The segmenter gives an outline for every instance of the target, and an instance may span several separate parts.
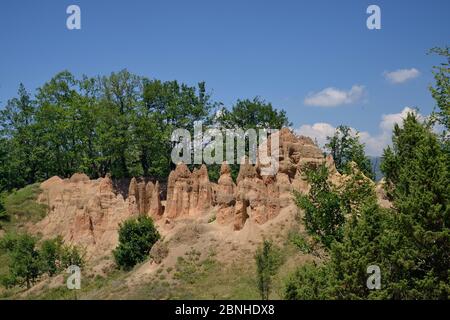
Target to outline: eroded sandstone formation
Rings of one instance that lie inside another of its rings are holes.
[[[293,204],[292,191],[308,192],[309,187],[305,180],[305,169],[325,162],[331,174],[330,179],[339,182],[342,178],[336,170],[331,157],[326,157],[310,138],[295,135],[289,129],[282,129],[277,134],[279,138],[279,148],[268,155],[279,160],[279,169],[274,175],[263,175],[264,164],[258,160],[256,165],[249,164],[246,160],[242,162],[236,184],[232,178],[230,168],[227,163],[222,164],[218,183],[210,182],[205,164],[191,172],[185,164],[181,163],[169,174],[167,188],[167,198],[164,207],[161,201],[160,184],[134,178],[130,181],[127,195],[123,196],[115,190],[109,177],[91,180],[83,174],[75,174],[69,179],[52,178],[41,184],[42,193],[38,200],[48,205],[48,214],[42,221],[31,227],[34,231],[50,237],[59,234],[63,236],[66,241],[84,246],[91,256],[100,255],[110,251],[117,245],[119,224],[126,219],[140,215],[148,215],[157,221],[162,218],[163,225],[169,225],[177,219],[201,217],[216,212],[217,223],[233,230],[241,230],[250,219],[255,224],[261,225],[278,216],[282,209]],[[266,143],[270,150],[271,138]]]
[[[194,216],[202,213],[211,208],[213,204],[213,196],[212,184],[210,183],[206,166],[202,165],[200,169],[195,169],[192,173],[185,164],[181,163],[177,165],[177,168],[169,174],[166,207],[164,216],[170,219],[186,216]]]
[[[42,192],[37,200],[47,205],[48,213],[44,219],[30,227],[31,231],[41,234],[45,237],[53,237],[60,234],[66,242],[73,243],[86,248],[88,257],[99,255],[109,252],[117,245],[119,224],[130,217],[141,215],[148,215],[158,220],[162,215],[163,208],[161,204],[159,182],[155,184],[140,182],[133,178],[130,183],[128,196],[125,200],[120,193],[115,192],[112,181],[109,176],[95,180],[90,180],[82,175],[76,174],[69,179],[62,180],[58,177],[54,177],[41,184]]]
[[[230,169],[227,163],[221,164],[220,177],[217,184],[209,182],[206,166],[202,166],[199,170],[195,170],[191,173],[185,164],[179,164],[169,177],[167,203],[164,216],[170,219],[186,216],[201,215],[216,206],[217,212],[217,220],[219,224],[232,225],[234,230],[241,230],[249,218],[257,224],[263,224],[277,216],[281,210],[292,203],[292,191],[307,192],[309,187],[305,179],[305,170],[325,163],[331,172],[330,179],[337,181],[341,178],[334,166],[332,157],[324,157],[322,152],[310,138],[295,135],[288,129],[282,129],[277,134],[279,138],[279,150],[274,150],[270,156],[276,157],[279,161],[279,168],[275,175],[262,175],[263,166],[259,162],[255,165],[249,164],[247,158],[242,161],[236,183],[232,179]],[[266,150],[271,150],[270,145],[271,141],[269,138]]]
[[[241,165],[233,198],[221,205],[218,215],[218,222],[225,224],[231,223],[235,231],[242,229],[248,218],[257,224],[263,224],[277,216],[282,209],[292,204],[292,191],[307,192],[309,187],[305,180],[304,172],[307,167],[316,166],[327,161],[320,150],[310,138],[295,135],[288,129],[282,129],[277,134],[279,138],[279,150],[274,150],[274,155],[279,161],[279,168],[275,175],[262,175],[262,166],[258,161],[257,165],[252,165],[245,161]],[[267,141],[268,147],[264,150],[271,150],[270,146],[271,140]],[[225,181],[229,181],[226,171],[221,176],[225,176]],[[334,167],[331,161],[328,165]]]

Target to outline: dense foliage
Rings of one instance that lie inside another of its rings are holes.
[[[340,199],[347,217],[343,227],[342,239],[335,238],[328,250],[329,258],[320,265],[303,265],[292,275],[286,284],[285,297],[291,299],[450,299],[450,152],[448,136],[449,124],[449,56],[448,47],[444,49],[436,48],[431,51],[445,57],[446,62],[434,68],[435,86],[430,87],[431,93],[437,104],[436,110],[423,122],[415,112],[409,113],[401,124],[396,124],[393,129],[392,144],[384,150],[381,168],[385,176],[385,190],[392,204],[392,208],[384,209],[377,204],[372,183],[355,176],[345,184]],[[323,181],[312,180],[312,192],[297,203],[307,212],[311,212],[309,219],[314,221],[324,216],[333,217],[335,213],[334,207],[329,209],[327,197],[318,198],[314,191],[323,187]],[[370,288],[366,285],[369,277],[368,270],[372,266],[379,267],[382,288]],[[332,137],[329,146],[336,151],[341,150],[342,141]],[[311,235],[321,235],[321,230],[308,229]],[[435,123],[441,126],[442,132],[436,133]],[[345,126],[342,137],[349,136]],[[338,159],[341,153],[336,152]],[[337,166],[343,163],[338,160]]]
[[[67,71],[59,73],[38,89],[36,95],[32,95],[20,84],[17,97],[9,100],[0,112],[0,191],[18,188],[56,175],[67,177],[76,172],[84,172],[93,179],[111,173],[112,177],[149,176],[165,179],[174,165],[169,157],[172,149],[171,135],[174,129],[183,128],[193,132],[194,121],[202,121],[205,126],[209,124],[245,128],[267,126],[278,128],[289,123],[284,111],[275,110],[272,105],[258,98],[251,100],[240,100],[229,110],[223,108],[219,118],[216,111],[221,104],[213,101],[207,91],[205,83],[201,82],[195,87],[173,81],[162,81],[138,76],[125,70],[106,76],[89,78],[84,75],[80,80]]]
[[[310,235],[317,237],[320,242],[328,248],[333,241],[342,237],[342,226],[344,222],[344,214],[341,209],[340,204],[340,199],[338,193],[334,192],[331,185],[328,181],[328,171],[325,164],[315,169],[311,169],[307,171],[307,181],[312,185],[308,196],[295,192],[295,199],[298,206],[304,210],[304,221],[306,229]]]
[[[386,179],[386,187],[393,204],[393,209],[382,209],[377,205],[373,184],[361,176],[355,175],[346,183],[340,196],[341,208],[346,217],[341,238],[334,237],[328,251],[329,259],[321,265],[315,266],[308,265],[300,267],[291,277],[286,286],[285,297],[289,299],[380,299],[448,299],[450,295],[450,201],[450,159],[448,153],[436,134],[425,124],[421,123],[415,114],[409,113],[401,126],[397,124],[394,129],[393,146],[386,149],[382,166]],[[328,221],[335,216],[336,208],[329,206],[329,197],[317,197],[315,190],[324,190],[322,180],[312,180],[312,193],[297,203],[311,213],[312,217],[305,216],[312,221]],[[381,289],[372,291],[365,285],[369,275],[366,270],[370,266],[379,266],[381,274]],[[322,236],[322,229],[309,228],[310,233],[317,236]]]
[[[9,233],[0,240],[0,251],[8,253],[9,266],[7,275],[3,275],[0,279],[1,284],[6,287],[21,286],[25,286],[29,288],[44,274],[52,276],[64,270],[71,265],[76,265],[83,268],[84,262],[84,256],[82,252],[78,247],[64,244],[63,240],[59,237],[45,240],[39,246],[37,238],[25,233],[21,234]]]
[[[331,137],[327,137],[328,142],[325,146],[333,157],[337,170],[341,173],[348,173],[350,170],[350,166],[351,162],[355,162],[363,173],[368,177],[373,178],[374,176],[373,170],[371,166],[370,158],[365,155],[364,146],[359,140],[359,134],[354,132],[347,126],[341,125],[336,128],[335,134]]]
[[[121,224],[119,230],[119,245],[113,252],[114,257],[118,267],[126,270],[130,269],[140,262],[144,261],[148,257],[152,247],[160,237],[159,233],[156,229],[151,218],[146,216],[141,216],[136,219],[130,219]]]
[[[437,136],[413,114],[409,114],[401,127],[397,125],[394,130],[393,147],[386,150],[382,167],[386,176],[387,185],[393,204],[393,209],[381,209],[377,203],[372,185],[368,181],[360,180],[356,183],[348,182],[344,188],[349,190],[342,193],[341,201],[349,203],[342,239],[335,238],[329,249],[329,260],[315,268],[309,265],[300,267],[287,283],[286,290],[286,299],[306,299],[307,295],[313,293],[309,298],[339,299],[365,299],[369,298],[400,299],[448,299],[450,292],[450,261],[449,257],[450,247],[450,224],[449,167],[449,160]],[[380,290],[371,290],[366,287],[368,277],[367,266],[377,265],[381,271],[382,286]],[[326,208],[326,202],[321,202],[316,206]],[[328,215],[332,216],[334,211],[330,211]]]

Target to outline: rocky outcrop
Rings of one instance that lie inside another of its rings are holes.
[[[130,183],[128,191],[128,211],[132,214],[138,214],[139,212],[139,193],[138,184],[136,178],[133,177]]]
[[[218,207],[218,212],[216,218],[219,224],[228,224],[234,221],[234,215],[236,200],[235,196],[236,186],[232,178],[230,168],[228,164],[224,162],[221,167],[220,172],[220,177],[217,185],[215,189],[216,196],[215,201]]]
[[[75,174],[69,179],[62,179],[58,177],[53,177],[41,184],[42,192],[37,201],[48,205],[48,213],[43,220],[30,227],[31,231],[42,234],[44,238],[61,235],[65,241],[86,248],[88,257],[101,256],[111,251],[117,245],[119,224],[129,218],[147,214],[156,220],[162,217],[163,209],[160,197],[160,189],[158,181],[154,186],[151,181],[146,184],[133,178],[130,183],[128,190],[128,196],[125,200],[121,194],[115,192],[112,181],[109,176],[95,180],[90,180],[79,174]]]
[[[248,160],[241,164],[234,195],[234,208],[231,200],[227,210],[223,208],[218,212],[227,212],[229,217],[230,212],[234,212],[233,226],[234,230],[238,230],[242,229],[248,219],[257,224],[263,224],[277,216],[283,208],[293,204],[292,193],[294,189],[300,192],[307,192],[309,187],[305,179],[305,170],[309,167],[318,165],[326,161],[321,151],[313,142],[310,138],[297,136],[287,129],[282,129],[277,133],[279,140],[279,150],[275,150],[270,156],[278,158],[279,162],[279,168],[275,175],[261,175],[263,166],[259,163],[255,165],[248,164]],[[221,218],[217,222],[226,224],[229,220]],[[271,137],[267,140],[268,147],[264,150],[270,150]]]
[[[344,178],[336,171],[332,157],[324,157],[321,151],[310,138],[298,136],[286,128],[275,134],[279,136],[279,147],[267,155],[280,161],[277,173],[266,175],[264,161],[258,160],[256,165],[249,164],[244,158],[235,184],[228,163],[222,163],[218,183],[210,183],[206,165],[192,171],[183,163],[178,164],[168,177],[166,203],[162,206],[160,184],[140,179],[132,178],[128,187],[128,192],[120,193],[115,190],[110,176],[91,181],[85,174],[75,174],[69,179],[51,178],[41,184],[42,193],[38,200],[48,205],[49,213],[44,219],[31,228],[45,236],[62,235],[66,241],[86,247],[90,256],[100,256],[110,252],[117,245],[119,224],[126,219],[143,215],[148,215],[156,221],[161,219],[160,225],[170,229],[177,218],[197,218],[215,211],[217,223],[240,231],[249,220],[254,224],[261,225],[278,216],[281,210],[293,205],[292,190],[307,193],[309,188],[305,175],[305,169],[325,163],[329,169],[332,181],[339,183]],[[268,148],[272,142],[273,136],[266,141]]]
[[[191,173],[189,169],[183,162],[177,165],[175,170],[170,173],[168,181],[167,199],[166,204],[165,217],[171,219],[183,216],[194,216],[203,213],[212,207],[213,201],[213,194],[212,185],[209,180],[206,166],[202,165],[200,169],[196,169]]]
[[[158,181],[157,180],[154,186],[152,182],[148,182],[146,189],[147,195],[149,196],[147,204],[148,206],[146,212],[148,215],[157,220],[161,218],[163,214],[164,210],[161,203],[160,190],[160,185]]]
[[[32,232],[39,233],[45,238],[61,235],[66,242],[73,243],[85,248],[88,257],[94,257],[109,252],[116,246],[118,238],[117,228],[120,222],[130,217],[128,205],[121,195],[114,193],[112,180],[108,177],[93,180],[79,179],[79,175],[75,175],[68,179],[62,179],[54,177],[41,184],[42,192],[37,201],[48,205],[48,213],[44,219],[30,227]]]

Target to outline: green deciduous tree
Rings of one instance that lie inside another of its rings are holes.
[[[37,242],[35,238],[27,234],[23,234],[19,235],[6,235],[0,242],[0,249],[5,250],[9,255],[10,260],[9,267],[9,275],[2,279],[2,284],[9,287],[16,285],[25,285],[28,289],[37,280],[42,273],[40,256],[36,244]]]
[[[226,128],[239,128],[244,130],[251,129],[280,129],[291,125],[284,110],[276,110],[272,105],[272,104],[265,101],[258,97],[251,100],[247,99],[243,100],[239,100],[232,106],[231,110],[223,109],[222,110],[219,116],[219,121],[222,126]]]
[[[172,147],[171,134],[177,127],[193,131],[194,121],[202,121],[207,125],[211,120],[211,113],[217,105],[206,91],[206,85],[202,82],[195,87],[173,81],[150,80],[123,70],[103,77],[91,77],[84,76],[78,79],[68,71],[60,72],[37,89],[37,94],[33,97],[26,91],[23,85],[19,86],[18,96],[8,101],[5,107],[0,112],[0,191],[23,187],[28,184],[47,179],[52,176],[70,177],[74,172],[84,172],[94,179],[109,173],[115,178],[119,178],[143,175],[165,179],[173,166],[170,155]]]
[[[369,178],[373,178],[373,174],[370,159],[365,155],[364,148],[364,144],[360,143],[358,133],[354,134],[348,126],[341,125],[337,127],[335,134],[331,137],[327,137],[328,142],[326,146],[333,158],[337,169],[341,173],[348,173],[350,169],[349,166],[352,161],[356,163],[361,171]]]
[[[42,271],[48,273],[51,277],[58,272],[60,268],[59,264],[63,243],[62,237],[58,237],[53,239],[49,239],[42,242],[41,247],[40,253],[42,265]]]
[[[20,234],[8,233],[0,241],[0,249],[8,254],[9,259],[9,274],[0,279],[3,285],[7,287],[12,287],[17,285],[21,286],[25,285],[28,289],[38,280],[41,275],[46,274],[53,276],[64,270],[71,265],[84,266],[84,254],[77,246],[65,244],[60,236],[50,239],[45,240],[39,245],[36,238],[28,234]]]

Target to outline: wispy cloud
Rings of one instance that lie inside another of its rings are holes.
[[[415,68],[410,68],[412,69],[399,69],[391,72],[385,71],[383,74],[386,79],[392,83],[397,84],[403,83],[407,81],[415,78],[419,76],[420,72]]]
[[[366,154],[373,156],[380,156],[386,147],[391,144],[393,126],[397,123],[401,125],[403,120],[409,112],[417,112],[409,107],[405,107],[401,112],[397,113],[382,115],[379,125],[379,134],[373,135],[366,131],[359,131],[360,140],[365,144]],[[308,136],[316,140],[319,146],[323,148],[327,141],[327,136],[332,136],[334,133],[336,128],[330,124],[326,123],[316,123],[312,125],[302,125],[299,129],[295,130],[297,134]],[[357,131],[354,127],[350,130],[355,134]],[[423,117],[418,113],[419,119],[423,119]]]
[[[341,105],[350,104],[354,103],[358,101],[364,96],[365,90],[364,86],[360,85],[353,85],[351,89],[347,91],[338,89],[333,87],[326,88],[319,92],[315,93],[310,93],[304,100],[304,104],[309,106],[330,107],[335,107]]]

